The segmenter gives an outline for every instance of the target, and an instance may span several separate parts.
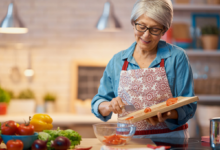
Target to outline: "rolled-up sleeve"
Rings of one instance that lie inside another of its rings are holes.
[[[194,96],[193,74],[193,73],[187,56],[184,52],[175,59],[179,61],[176,61],[175,68],[175,80],[174,91],[173,96],[175,97],[182,96],[186,97],[190,97]],[[194,102],[181,107],[180,107],[176,109],[178,114],[178,119],[168,119],[165,121],[169,129],[173,130],[180,126],[184,124],[190,119],[194,116],[197,106],[197,102]]]
[[[96,117],[101,119],[103,121],[107,121],[111,118],[112,114],[111,112],[108,116],[102,116],[99,112],[98,108],[101,103],[107,101],[111,101],[115,96],[113,89],[113,80],[111,76],[112,76],[114,69],[112,71],[113,65],[113,60],[110,60],[110,61],[106,67],[102,77],[100,81],[100,85],[97,93],[92,100],[91,106],[92,112]]]

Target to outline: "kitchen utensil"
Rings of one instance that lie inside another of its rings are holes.
[[[213,150],[214,149],[220,149],[220,117],[216,117],[218,118],[212,118],[210,121],[210,144]]]
[[[118,122],[125,123],[134,123],[142,120],[148,118],[152,117],[157,115],[157,112],[159,112],[163,113],[177,108],[185,105],[199,100],[197,96],[193,96],[195,97],[176,97],[178,98],[177,103],[174,104],[169,106],[166,105],[166,101],[163,102],[155,105],[150,106],[151,112],[145,113],[144,111],[145,109],[138,110],[130,113],[129,114],[122,117],[121,116],[118,118]],[[131,117],[131,119],[126,119],[129,117]]]
[[[111,123],[98,123],[93,125],[94,132],[97,138],[105,145],[123,145],[129,142],[132,138],[136,130],[136,126],[135,126],[131,124],[127,124],[121,123],[123,124]]]
[[[135,111],[137,109],[133,106],[135,105],[125,105],[121,108],[123,109],[127,112],[128,111]]]

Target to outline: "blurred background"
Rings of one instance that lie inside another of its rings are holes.
[[[132,8],[136,0],[61,0],[13,0],[0,0],[0,18],[1,22],[0,35],[0,114],[1,112],[0,121],[12,118],[21,122],[31,114],[38,113],[47,113],[51,115],[54,120],[54,129],[58,126],[62,128],[71,128],[77,131],[84,137],[94,137],[91,124],[101,121],[91,114],[91,100],[97,92],[100,79],[102,76],[105,66],[115,53],[128,48],[135,41],[133,32],[133,28],[130,22],[130,17]],[[185,49],[190,61],[193,70],[195,87],[195,92],[199,97],[198,107],[195,117],[189,121],[191,137],[199,137],[202,135],[209,135],[209,120],[210,118],[219,116],[220,112],[220,48],[219,35],[220,23],[219,19],[220,11],[220,0],[173,0],[174,14],[173,22],[172,26],[162,39]],[[2,30],[8,26],[12,27],[12,24],[22,30],[15,30],[10,31]],[[110,121],[115,122],[118,120],[116,115]]]

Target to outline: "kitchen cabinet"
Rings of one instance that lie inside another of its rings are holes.
[[[195,2],[194,0],[189,0],[188,4],[181,4],[175,3],[175,0],[174,1],[173,5],[174,13],[173,23],[182,23],[187,24],[191,27],[192,27],[193,22],[192,21],[192,13],[211,14],[220,14],[220,5],[218,4],[206,4],[205,1],[199,1]],[[205,51],[197,49],[193,49],[193,52],[191,52],[192,49],[191,50],[187,50],[187,51],[191,51],[186,54],[190,55],[194,55],[193,56],[197,55],[199,56],[203,55],[202,53],[202,52],[206,52]],[[211,53],[209,50],[207,53],[203,54],[205,55],[208,54],[209,56],[217,54],[217,56],[219,56],[219,52],[216,52],[212,50]],[[195,30],[192,28],[190,28],[191,36],[195,36],[194,34],[195,34],[193,30]],[[204,20],[202,24],[200,19],[200,24],[204,25],[208,25],[207,24]],[[199,35],[199,33],[197,33],[197,29],[196,28],[196,36],[200,36]],[[200,44],[199,44],[201,48],[201,41],[200,43],[199,41]],[[210,22],[207,23],[213,23],[212,21]],[[195,44],[196,43],[192,44],[195,45]],[[194,52],[195,51],[197,52]],[[199,51],[201,52],[198,52]]]

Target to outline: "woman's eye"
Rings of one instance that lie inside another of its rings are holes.
[[[146,27],[141,25],[139,25],[139,28],[143,30],[145,30]]]
[[[150,29],[154,32],[156,32],[160,30],[161,29],[155,28]]]

